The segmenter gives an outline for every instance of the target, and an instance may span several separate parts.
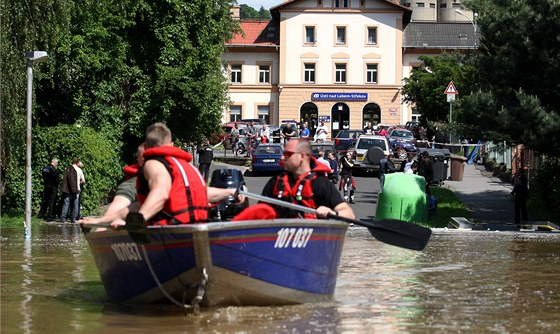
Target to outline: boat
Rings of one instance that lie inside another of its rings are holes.
[[[343,222],[331,220],[278,219],[232,222],[217,222],[183,225],[142,227],[139,231],[133,229],[116,231],[110,230],[88,232],[85,236],[99,272],[109,300],[116,303],[135,304],[144,304],[172,302],[185,307],[197,307],[283,305],[331,301],[335,290],[338,269],[348,224]]]

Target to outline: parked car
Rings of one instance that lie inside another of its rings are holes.
[[[339,131],[335,138],[334,142],[335,146],[337,152],[344,152],[349,150],[353,150],[355,148],[355,144],[357,140],[360,135],[364,134],[364,130],[351,130],[346,129]]]
[[[311,143],[312,153],[315,158],[318,158],[318,154],[322,149],[325,153],[324,158],[327,159],[328,157],[328,153],[332,151],[336,153],[336,151],[335,146],[333,142],[326,142],[322,143]]]
[[[295,122],[292,122],[288,123],[282,123],[278,129],[273,132],[272,131],[272,135],[273,139],[279,138],[283,138],[281,136],[281,134],[283,130],[286,126],[290,126],[295,133],[296,135],[292,138],[296,138],[299,137],[299,129],[296,123]],[[283,143],[281,139],[279,143]]]
[[[386,155],[391,154],[388,140],[385,136],[371,135],[361,135],[356,142],[356,146],[353,155],[354,169],[361,170],[370,170],[379,171],[379,161]]]
[[[280,164],[281,159],[283,154],[283,146],[280,144],[268,143],[270,144],[260,144],[256,149],[253,155],[252,160],[252,169],[253,175],[266,171],[279,171],[283,169]]]
[[[404,160],[407,156],[409,152],[414,152],[415,154],[418,150],[416,146],[416,139],[411,131],[405,129],[399,128],[394,128],[389,132],[387,137],[392,150],[397,158]]]

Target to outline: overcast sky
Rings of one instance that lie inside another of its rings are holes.
[[[245,4],[251,7],[252,7],[258,11],[262,5],[266,10],[268,10],[272,7],[280,4],[284,1],[282,0],[237,0],[238,4]]]

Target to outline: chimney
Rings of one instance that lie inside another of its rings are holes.
[[[231,9],[230,14],[231,12],[231,17],[235,20],[239,20],[240,18],[240,6],[233,6]]]

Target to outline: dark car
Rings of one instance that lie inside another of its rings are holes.
[[[355,148],[355,144],[359,136],[365,132],[362,130],[350,130],[346,129],[338,132],[336,136],[334,141],[335,147],[337,152],[344,152],[349,150],[353,150]]]
[[[253,154],[252,161],[252,169],[253,175],[266,171],[277,171],[282,170],[280,163],[283,153],[283,149],[282,145],[273,143],[271,144],[261,144],[258,146]]]
[[[315,158],[318,158],[318,155],[319,151],[323,150],[325,154],[324,157],[326,160],[328,157],[328,153],[332,151],[336,153],[336,151],[335,146],[333,142],[326,142],[322,143],[311,143],[312,153]]]
[[[388,133],[387,137],[389,141],[390,146],[396,157],[400,159],[406,159],[408,152],[417,152],[416,140],[412,132],[408,130],[400,128],[394,128]]]

